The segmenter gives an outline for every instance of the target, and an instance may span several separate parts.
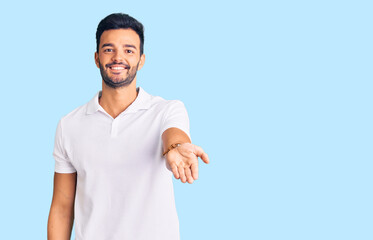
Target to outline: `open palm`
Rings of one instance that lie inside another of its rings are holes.
[[[165,155],[167,168],[173,172],[175,178],[181,180],[184,184],[187,180],[189,184],[194,182],[193,181],[198,179],[198,157],[200,157],[206,164],[209,163],[209,159],[208,154],[204,152],[202,148],[196,145],[189,143],[184,143],[179,146],[175,148],[170,151]]]

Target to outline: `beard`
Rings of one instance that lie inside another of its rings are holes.
[[[137,67],[131,67],[128,69],[128,73],[127,76],[123,77],[119,76],[114,76],[110,77],[107,70],[105,70],[104,66],[99,62],[100,71],[102,78],[104,82],[107,86],[115,89],[118,88],[125,87],[131,84],[134,79],[135,79],[137,72],[139,64],[139,63],[135,66]],[[106,64],[105,67],[108,68],[110,64]],[[120,64],[122,63],[117,63]]]

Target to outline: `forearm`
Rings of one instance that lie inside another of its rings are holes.
[[[52,205],[49,216],[48,221],[48,225],[47,230],[48,240],[70,240],[74,219],[74,215],[73,208],[70,208],[70,210],[67,210],[62,208],[56,207]]]
[[[187,134],[183,131],[177,128],[170,128],[165,131],[164,132],[162,136],[163,146],[163,150],[164,152],[172,145],[170,144],[183,143],[191,143],[191,141]]]

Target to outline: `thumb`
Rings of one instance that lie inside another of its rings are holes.
[[[200,147],[196,145],[194,145],[194,149],[193,153],[198,157],[200,157],[207,165],[209,162],[210,161],[208,156],[207,153],[205,153],[203,149]]]

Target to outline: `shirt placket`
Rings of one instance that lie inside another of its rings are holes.
[[[111,137],[116,137],[118,133],[118,129],[119,119],[118,117],[116,118],[112,121],[111,130]]]

